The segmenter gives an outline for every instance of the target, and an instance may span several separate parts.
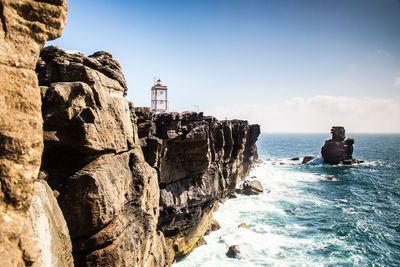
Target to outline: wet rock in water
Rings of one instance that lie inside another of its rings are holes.
[[[299,159],[299,157],[294,157],[296,158],[291,158],[290,160],[294,161],[298,161]]]
[[[244,223],[239,224],[238,227],[238,228],[242,228],[249,229],[250,228],[247,224],[243,222]]]
[[[237,245],[234,245],[230,246],[226,254],[229,258],[240,258],[240,253],[239,246]]]
[[[326,140],[324,145],[321,150],[321,153],[325,163],[332,164],[337,164],[341,163],[345,165],[350,165],[357,162],[352,159],[354,139],[349,138],[345,140],[345,131],[344,127],[338,126],[333,126],[331,130],[332,138],[328,140]]]
[[[208,228],[204,235],[207,235],[213,231],[216,231],[220,229],[221,227],[219,223],[214,219],[212,219]]]
[[[201,237],[197,242],[195,246],[195,248],[199,247],[200,246],[208,244],[207,243],[205,239],[203,238],[205,237]]]
[[[302,164],[306,164],[311,161],[315,159],[317,157],[313,156],[305,156],[303,159]]]
[[[237,197],[236,193],[233,192],[229,194],[228,197],[229,199],[236,198],[237,198]]]
[[[236,188],[236,193],[250,195],[256,195],[260,194],[264,192],[264,190],[261,183],[259,181],[255,180],[251,181],[247,180],[243,182],[243,183],[237,190]]]

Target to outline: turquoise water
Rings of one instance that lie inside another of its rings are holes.
[[[241,196],[221,204],[219,210],[215,212],[214,218],[220,222],[222,228],[205,237],[207,244],[198,248],[183,260],[173,266],[372,266],[400,266],[400,135],[348,135],[355,139],[354,157],[365,161],[365,163],[353,166],[302,165],[289,159],[293,157],[311,155],[319,156],[321,147],[329,135],[302,135],[262,134],[257,142],[260,157],[264,162],[252,170],[250,176],[255,176],[264,186],[272,191],[258,196]],[[241,259],[231,259],[224,256],[229,246],[237,244],[241,251]],[[248,223],[250,229],[236,228],[242,222]]]

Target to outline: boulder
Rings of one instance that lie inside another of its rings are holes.
[[[226,253],[226,256],[230,258],[238,258],[239,260],[240,256],[240,252],[239,247],[238,245],[232,245],[232,247],[231,245]]]
[[[40,91],[35,72],[36,63],[40,50],[46,41],[54,39],[61,35],[66,22],[67,5],[65,0],[27,0],[23,1],[13,0],[0,0],[0,125],[0,258],[0,266],[39,266],[38,259],[40,255],[38,244],[35,240],[31,221],[28,217],[28,212],[34,193],[34,182],[37,178],[41,162],[41,155],[43,148],[43,144]]]
[[[322,158],[323,156],[324,163],[333,164],[340,164],[338,163],[351,164],[352,162],[352,157],[354,140],[349,138],[345,140],[345,131],[343,127],[339,126],[335,126],[331,128],[332,139],[326,140],[324,145],[321,150]]]
[[[240,224],[239,223],[238,228],[242,228],[249,229],[249,226],[245,223],[244,222]]]
[[[205,233],[203,234],[206,235],[207,235],[213,231],[216,231],[220,229],[221,227],[219,223],[214,219],[212,219],[209,225],[209,227]]]
[[[245,180],[241,185],[236,191],[237,193],[249,195],[255,195],[262,194],[264,191],[262,184],[259,181],[255,180],[251,180],[253,181]]]
[[[306,164],[311,161],[317,158],[314,156],[305,156],[302,161],[302,164]]]

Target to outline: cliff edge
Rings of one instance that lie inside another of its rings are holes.
[[[212,223],[212,212],[217,201],[234,191],[236,184],[248,173],[253,161],[257,156],[256,141],[260,131],[260,127],[241,120],[223,121],[196,113],[167,113],[154,116],[148,108],[136,108],[127,101],[125,81],[119,65],[108,52],[99,52],[87,57],[78,52],[70,52],[54,47],[48,47],[42,50],[36,69],[41,87],[43,104],[42,108],[44,124],[44,149],[41,172],[54,191],[59,192],[58,201],[67,222],[72,242],[75,264],[79,266],[119,265],[124,266],[167,266],[175,259],[187,255],[210,227]]]
[[[148,108],[134,108],[142,148],[147,162],[158,171],[160,192],[160,215],[158,225],[158,229],[164,233],[168,245],[174,258],[178,258],[188,255],[212,224],[212,212],[217,201],[233,192],[238,182],[242,180],[248,173],[254,161],[258,157],[256,143],[260,130],[259,125],[249,125],[248,121],[236,120],[219,121],[210,116],[205,116],[201,113],[169,113],[153,115]]]

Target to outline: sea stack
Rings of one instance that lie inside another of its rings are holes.
[[[321,150],[322,158],[323,156],[324,163],[333,164],[340,164],[338,163],[347,164],[351,164],[356,162],[352,158],[354,140],[350,138],[345,139],[345,131],[344,127],[338,126],[333,126],[331,130],[332,138],[328,140],[326,140],[324,145]]]

